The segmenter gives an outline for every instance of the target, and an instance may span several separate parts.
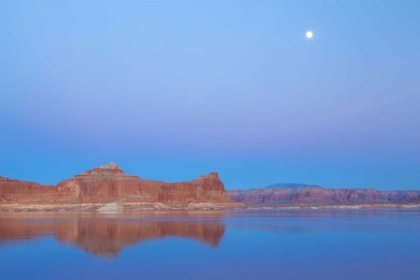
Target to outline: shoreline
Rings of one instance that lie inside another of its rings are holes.
[[[380,208],[385,209],[402,208],[407,209],[420,208],[420,204],[406,203],[407,204],[385,203],[380,203],[376,204],[336,204],[314,205],[287,205],[265,206],[248,206],[247,209],[372,209],[376,209]]]
[[[0,213],[17,212],[57,212],[61,213],[82,212],[117,213],[141,211],[180,211],[178,210],[189,211],[199,210],[203,211],[224,210],[269,210],[271,209],[300,210],[309,209],[307,210],[326,209],[393,209],[397,208],[410,209],[420,208],[420,203],[388,203],[366,204],[346,204],[304,205],[286,205],[264,206],[250,206],[238,204],[222,203],[197,203],[179,204],[147,203],[120,203],[113,202],[109,203],[94,203],[72,204],[6,204],[0,205]]]
[[[235,210],[248,208],[244,205],[239,203],[199,203],[177,204],[151,203],[147,202],[139,203],[126,203],[111,202],[109,203],[94,203],[72,204],[4,204],[0,205],[0,213],[13,212],[62,212],[66,213],[73,212],[87,212],[110,213],[116,213],[140,211],[153,211],[160,210],[158,211],[197,210],[223,210],[230,209]]]

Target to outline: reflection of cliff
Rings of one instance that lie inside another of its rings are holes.
[[[71,244],[85,251],[95,255],[114,256],[120,252],[124,247],[136,244],[143,241],[163,238],[168,237],[175,237],[195,239],[202,244],[208,244],[213,247],[218,247],[225,230],[224,225],[215,223],[208,223],[201,221],[126,221],[103,219],[80,219],[75,221],[47,223],[29,222],[24,222],[17,220],[11,220],[1,221],[0,226],[0,246],[5,243],[13,243],[13,241],[23,241],[45,236],[55,236],[59,241]]]

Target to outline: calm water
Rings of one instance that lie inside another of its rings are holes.
[[[0,279],[201,279],[323,279],[420,279],[420,210],[270,210],[264,211],[246,211],[200,212],[152,212],[116,215],[90,214],[0,214]]]

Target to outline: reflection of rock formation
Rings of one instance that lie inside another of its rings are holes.
[[[160,239],[167,237],[174,237],[194,239],[203,244],[208,244],[213,247],[218,247],[225,230],[224,225],[212,222],[194,221],[126,221],[108,219],[80,219],[76,220],[63,222],[40,223],[35,221],[3,220],[0,223],[0,245],[20,241],[29,240],[45,236],[55,236],[59,241],[71,244],[85,251],[95,255],[114,256],[120,252],[126,246],[133,245],[146,240]]]

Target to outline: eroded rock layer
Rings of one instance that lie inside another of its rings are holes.
[[[222,205],[235,207],[240,205],[227,196],[222,182],[215,171],[206,176],[201,176],[194,180],[185,182],[169,183],[152,180],[146,180],[136,176],[126,174],[114,162],[85,172],[70,179],[62,181],[56,186],[44,186],[36,183],[7,179],[0,176],[0,204],[78,204],[101,203],[161,203],[169,205],[187,205],[193,203],[217,203]]]

